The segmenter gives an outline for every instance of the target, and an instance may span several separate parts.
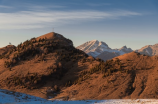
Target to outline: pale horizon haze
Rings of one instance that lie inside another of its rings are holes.
[[[120,48],[126,45],[134,50],[139,49],[146,45],[153,45],[158,43],[158,0],[57,0],[0,0],[0,47],[4,47],[10,43],[17,45],[25,40],[40,36],[53,31],[53,27],[55,32],[61,34],[65,37],[71,39],[73,42],[75,47],[80,45],[88,41],[95,40],[103,41],[108,44],[111,49]]]

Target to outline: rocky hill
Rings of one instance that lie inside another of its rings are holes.
[[[78,50],[79,49],[74,48],[73,44],[71,40],[67,39],[61,35],[56,33],[49,33],[42,36],[28,40],[11,49],[7,46],[8,51],[7,51],[3,53],[5,54],[1,55],[0,64],[0,88],[8,89],[10,90],[17,91],[33,95],[45,98],[47,98],[51,96],[55,96],[50,92],[58,93],[63,87],[72,85],[73,83],[77,83],[78,76],[80,71],[85,70],[91,67],[92,67],[92,65],[85,62],[88,60],[92,60],[90,61],[94,66],[97,62],[92,57],[88,58],[88,55],[82,51]]]
[[[129,53],[133,51],[131,48],[127,48],[126,46],[121,47],[123,48],[117,49],[111,49],[106,43],[101,41],[100,43],[98,40],[91,40],[93,41],[89,41],[77,47],[76,48],[81,50],[88,54],[88,55],[92,56],[96,58],[100,58],[105,61],[111,59],[120,55],[122,55],[126,53]]]

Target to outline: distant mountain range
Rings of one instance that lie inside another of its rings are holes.
[[[89,41],[77,47],[76,48],[81,50],[88,54],[88,55],[92,56],[96,58],[100,58],[104,60],[105,61],[124,54],[127,53],[129,53],[133,51],[137,52],[141,54],[144,54],[150,56],[158,55],[158,44],[153,45],[149,45],[145,46],[140,49],[136,50],[132,50],[131,48],[127,48],[126,46],[121,47],[123,48],[117,49],[112,49],[104,42],[96,40],[91,40],[93,41]]]
[[[88,54],[89,55],[94,57],[97,58],[97,57],[103,59],[105,61],[109,59],[111,59],[118,56],[122,55],[126,53],[129,53],[133,51],[131,48],[127,48],[126,46],[121,47],[123,48],[117,49],[111,49],[106,43],[101,41],[100,43],[98,40],[91,40],[93,41],[89,41],[77,47],[76,48],[81,50]]]

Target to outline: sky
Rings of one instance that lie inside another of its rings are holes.
[[[119,48],[126,45],[134,50],[139,49],[146,45],[153,45],[158,43],[158,0],[0,0],[0,48],[8,45],[10,41],[13,45],[17,45],[22,42],[33,37],[37,37],[42,35],[53,31],[53,27],[55,32],[63,35],[63,36],[72,40],[75,47],[80,45],[88,41],[94,40],[98,40],[107,43],[112,49]]]

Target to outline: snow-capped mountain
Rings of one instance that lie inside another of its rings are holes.
[[[147,45],[138,50],[135,51],[138,52],[141,54],[144,54],[149,56],[158,55],[158,44],[154,44],[156,45]]]
[[[100,54],[105,51],[111,51],[112,49],[108,47],[108,45],[107,44],[103,42],[99,42],[98,40],[91,40],[93,41],[89,41],[77,47],[77,49],[79,49],[94,57],[96,57]]]
[[[100,42],[97,40],[91,40],[93,41],[89,41],[77,47],[76,48],[81,50],[88,54],[89,55],[94,56],[92,57],[98,58],[96,57],[103,59],[103,60],[107,60],[117,56],[122,55],[126,53],[128,53],[134,51],[130,48],[125,47],[127,46],[123,46],[122,48],[118,49],[112,49],[104,42],[100,41]]]

